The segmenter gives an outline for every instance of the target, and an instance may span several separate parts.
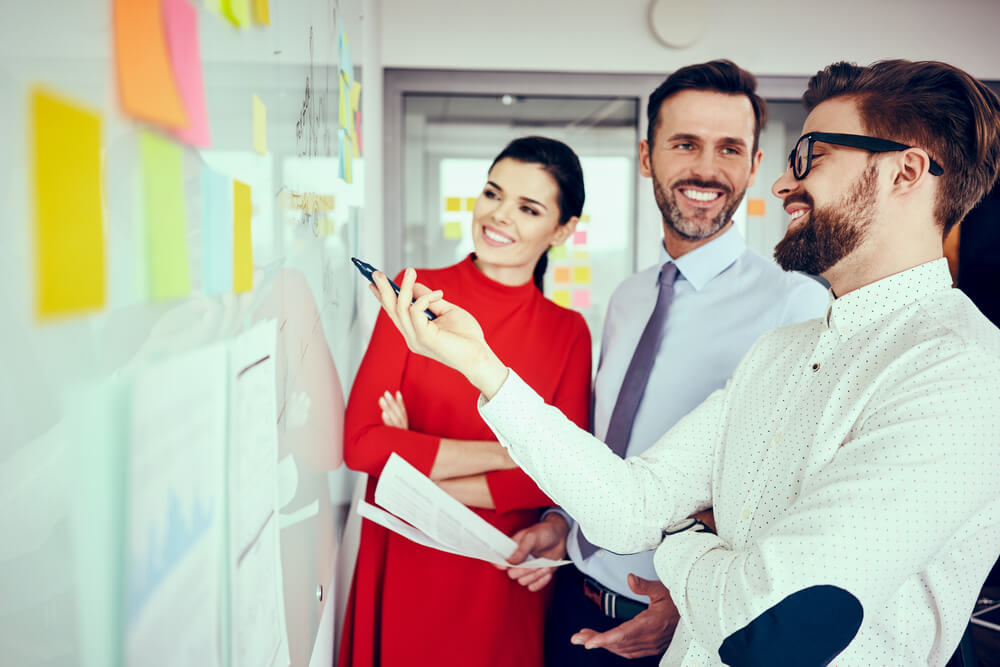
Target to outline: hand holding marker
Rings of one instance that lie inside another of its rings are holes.
[[[351,260],[365,278],[366,278],[374,285],[375,283],[372,275],[377,269],[371,265],[356,258],[351,257]],[[393,281],[387,277],[387,279],[394,292],[398,295],[399,291],[399,286]],[[424,312],[428,319],[429,320],[434,320],[437,316],[428,309],[426,308]],[[414,302],[416,299],[412,299]]]

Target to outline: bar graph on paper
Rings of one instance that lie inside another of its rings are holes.
[[[180,355],[137,372],[133,393],[129,475],[130,502],[127,529],[124,659],[127,666],[203,665],[210,667],[221,665],[220,630],[220,563],[223,546],[222,495],[226,433],[227,396],[226,392],[227,352],[224,346],[216,345]]]

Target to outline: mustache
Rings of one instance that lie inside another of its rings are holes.
[[[708,189],[717,189],[722,191],[727,194],[732,194],[732,188],[718,181],[709,181],[697,179],[685,179],[676,181],[673,185],[674,189],[685,186],[698,187]]]
[[[783,202],[783,208],[794,203],[802,203],[814,209],[813,201],[810,195],[805,192],[797,194],[793,194],[782,200]]]

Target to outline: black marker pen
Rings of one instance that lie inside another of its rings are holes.
[[[356,258],[352,257],[351,260],[365,278],[367,278],[374,286],[373,274],[377,269],[371,265]],[[387,276],[388,281],[394,292],[398,296],[400,287]],[[429,320],[434,320],[437,316],[426,308],[424,312]],[[411,300],[415,302],[416,298]]]

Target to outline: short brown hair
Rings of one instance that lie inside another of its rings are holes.
[[[802,102],[809,112],[824,101],[838,97],[848,97],[856,101],[864,130],[875,136],[923,148],[943,169],[933,215],[946,233],[976,205],[996,182],[1000,160],[1000,101],[991,90],[962,70],[942,62],[926,61],[886,60],[864,67],[844,62],[832,64],[812,77]]]
[[[753,111],[755,123],[754,128],[753,155],[757,151],[761,128],[766,122],[767,113],[766,103],[756,92],[757,82],[754,75],[725,58],[704,63],[686,66],[674,72],[650,95],[647,106],[647,141],[652,144],[657,126],[660,109],[664,101],[671,96],[684,90],[694,90],[736,95],[745,95],[750,101]]]

